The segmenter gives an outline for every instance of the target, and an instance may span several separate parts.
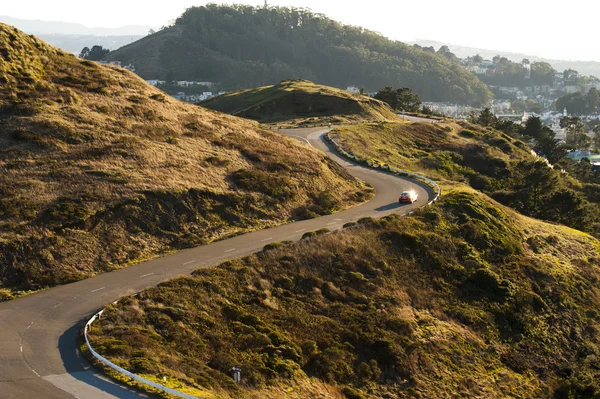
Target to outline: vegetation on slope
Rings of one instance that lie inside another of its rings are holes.
[[[295,125],[318,123],[341,123],[346,122],[399,120],[398,116],[387,104],[375,99],[358,94],[353,94],[343,90],[315,84],[309,81],[301,80],[287,80],[273,86],[269,86],[229,93],[205,101],[199,104],[207,108],[264,123],[273,123],[285,121]]]
[[[362,186],[325,156],[276,134],[261,130],[256,123],[210,111],[174,100],[124,69],[106,67],[93,62],[80,60],[6,25],[0,24],[0,300],[11,296],[11,290],[32,290],[80,279],[173,249],[198,245],[228,236],[298,218],[314,216],[362,201],[366,198]]]
[[[600,184],[585,183],[550,167],[545,162],[531,154],[529,147],[521,140],[494,129],[462,122],[427,124],[385,123],[342,127],[332,132],[332,136],[346,149],[361,157],[374,160],[407,170],[419,172],[435,179],[448,187],[458,183],[465,183],[526,215],[559,223],[600,236]]]
[[[477,105],[487,103],[492,96],[485,84],[458,64],[442,56],[387,39],[379,34],[356,27],[342,25],[322,15],[303,9],[271,7],[267,9],[244,5],[220,6],[214,4],[200,7],[190,7],[172,26],[108,54],[108,59],[134,64],[138,73],[147,79],[212,81],[221,83],[226,90],[271,85],[286,79],[307,79],[322,84],[344,88],[350,85],[357,85],[369,91],[375,91],[387,86],[401,87],[408,86],[425,101],[444,101]]]
[[[243,370],[242,398],[319,397],[323,398],[494,397],[548,398],[597,397],[600,393],[600,336],[599,241],[576,231],[525,218],[484,196],[465,189],[448,192],[440,202],[409,217],[389,216],[379,221],[363,219],[362,226],[280,247],[170,281],[109,306],[91,332],[93,345],[99,352],[129,370],[213,393],[224,399],[239,395],[230,375],[231,366],[240,365]]]

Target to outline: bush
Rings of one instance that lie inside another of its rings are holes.
[[[232,174],[231,178],[238,187],[250,191],[259,192],[281,200],[288,200],[295,197],[295,191],[289,179],[259,170],[252,170],[240,169]]]
[[[270,243],[264,246],[262,252],[265,252],[276,249],[281,248],[293,242],[288,240],[286,241]]]

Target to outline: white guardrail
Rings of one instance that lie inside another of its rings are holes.
[[[164,392],[175,396],[187,399],[200,399],[200,398],[187,394],[146,379],[128,371],[105,358],[96,352],[93,348],[88,337],[88,328],[100,317],[104,310],[101,310],[90,319],[86,324],[84,330],[84,337],[89,351],[99,362],[124,375],[143,384],[147,385]],[[386,170],[392,173],[404,176],[424,182],[436,190],[436,195],[433,200],[428,203],[429,205],[438,200],[441,194],[441,188],[436,182],[426,177],[406,171],[391,167],[380,166],[380,165],[358,157],[353,154],[346,151],[334,140],[326,133],[324,136],[326,141],[332,144],[338,153],[349,159],[359,163],[366,164],[372,168]]]
[[[372,162],[366,159],[361,158],[343,149],[335,140],[330,137],[329,132],[324,135],[326,141],[332,145],[338,153],[345,157],[358,163],[365,164],[374,169],[385,170],[395,174],[408,177],[423,182],[433,188],[436,192],[435,198],[426,205],[429,205],[438,200],[441,195],[441,187],[434,181],[426,177],[413,173],[388,166],[382,166],[377,163]]]
[[[104,310],[101,310],[90,319],[85,326],[84,331],[84,335],[87,347],[91,354],[100,362],[114,370],[139,382],[169,394],[186,399],[200,399],[200,398],[187,394],[181,392],[146,379],[128,371],[113,363],[96,352],[93,348],[88,337],[88,330],[92,323],[98,319],[99,319]]]

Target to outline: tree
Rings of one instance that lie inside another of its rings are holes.
[[[544,218],[564,224],[583,231],[588,230],[590,219],[590,208],[589,204],[583,197],[572,190],[566,189],[562,189],[556,191],[550,198],[545,209],[545,213]]]
[[[560,120],[560,127],[566,129],[566,139],[565,141],[568,146],[577,150],[584,150],[588,149],[591,143],[591,139],[586,135],[586,126],[577,115],[572,117],[562,117]]]
[[[477,123],[483,126],[489,127],[490,126],[495,126],[497,122],[497,118],[489,108],[486,108],[482,111],[481,111],[477,119]]]
[[[394,89],[388,86],[378,92],[375,96],[376,99],[383,101],[389,104],[392,109],[400,111],[411,112],[418,112],[421,102],[418,95],[412,93],[411,89],[406,87],[402,88]]]
[[[525,128],[523,134],[529,137],[536,139],[540,138],[542,134],[543,130],[543,124],[540,118],[535,116],[530,116],[526,122]]]
[[[600,152],[600,124],[596,125],[593,130],[594,136],[592,140],[592,142],[594,149],[595,152]]]
[[[398,110],[402,111],[411,112],[418,112],[421,105],[421,102],[419,96],[413,93],[411,89],[405,87],[403,88],[398,88],[396,91],[398,98]]]
[[[105,49],[101,46],[97,45],[94,45],[91,50],[87,47],[83,48],[79,56],[81,58],[93,61],[99,61],[103,59],[110,51],[109,49]]]
[[[148,31],[148,35],[152,35],[156,33],[156,31],[152,28]]]
[[[495,128],[513,137],[518,137],[521,133],[523,129],[523,127],[519,124],[517,124],[507,119],[501,119],[503,120],[498,120],[498,121],[495,126]]]
[[[458,62],[458,59],[454,53],[452,53],[447,45],[442,45],[438,50],[438,54],[442,55],[443,56],[450,61]]]
[[[528,215],[535,217],[539,217],[545,213],[544,205],[547,200],[551,197],[556,188],[558,181],[557,173],[552,169],[543,161],[522,161],[517,165],[517,169],[521,176],[519,190],[519,196],[524,207],[523,211]]]
[[[547,62],[535,62],[531,64],[531,75],[532,83],[536,85],[551,85],[554,83],[556,70]]]
[[[565,81],[570,81],[577,80],[579,76],[579,75],[578,71],[572,69],[568,69],[563,72],[563,77]]]
[[[398,105],[398,99],[395,90],[391,86],[387,86],[375,94],[374,98],[387,103],[392,109],[397,109]]]
[[[534,150],[540,155],[544,156],[551,164],[555,164],[564,158],[568,152],[568,148],[556,138],[556,134],[549,127],[543,126],[541,131],[536,140]]]
[[[85,59],[89,59],[90,50],[89,47],[84,47],[80,53],[79,56],[79,58]]]

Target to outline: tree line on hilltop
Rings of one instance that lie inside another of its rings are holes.
[[[379,34],[362,28],[343,25],[324,16],[305,9],[276,7],[260,8],[243,5],[221,6],[210,4],[202,7],[191,7],[171,26],[132,44],[111,53],[109,58],[135,64],[137,73],[144,77],[165,79],[168,75],[176,79],[197,80],[219,82],[229,89],[262,86],[293,78],[301,78],[328,85],[343,88],[353,84],[371,91],[390,85],[399,87],[408,86],[426,101],[442,101],[465,104],[480,105],[487,103],[493,96],[488,88],[472,74],[442,54],[434,53],[390,40]],[[154,62],[146,53],[153,46],[159,53]]]

